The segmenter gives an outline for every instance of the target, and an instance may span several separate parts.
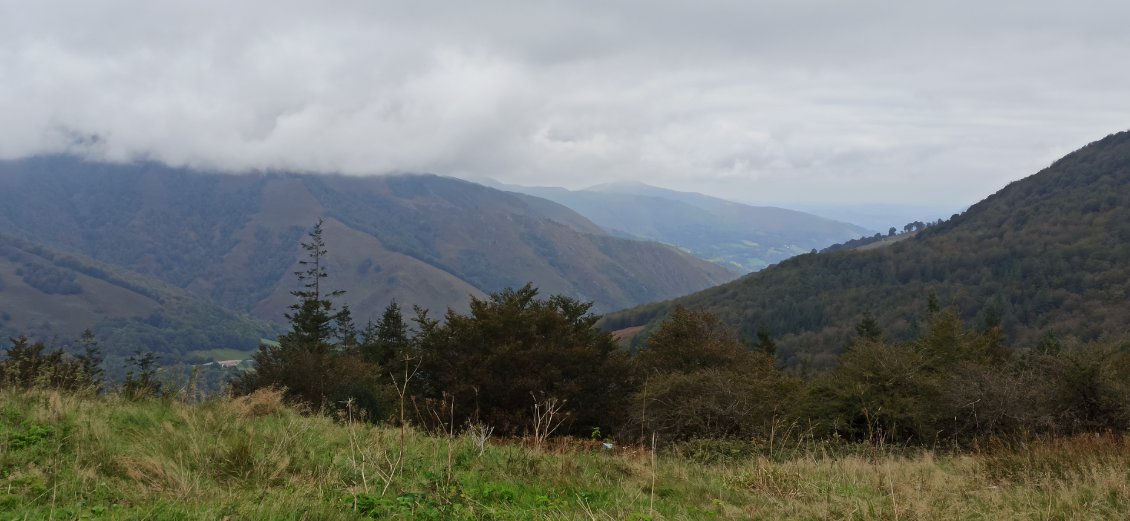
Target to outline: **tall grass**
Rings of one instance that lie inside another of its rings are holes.
[[[970,451],[951,454],[815,442],[809,439],[776,440],[774,450],[759,442],[699,442],[656,453],[651,446],[606,450],[597,443],[555,438],[537,449],[516,440],[496,440],[476,428],[463,435],[445,436],[355,422],[347,415],[337,419],[302,414],[282,404],[280,394],[266,390],[247,397],[186,404],[171,399],[130,401],[117,396],[0,391],[0,518],[41,519],[837,519],[1130,519],[1130,441],[1113,435],[987,444]]]

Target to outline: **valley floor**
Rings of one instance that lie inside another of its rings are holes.
[[[544,448],[464,434],[453,437],[299,414],[270,392],[191,405],[168,399],[129,401],[115,395],[94,396],[0,390],[0,519],[17,519],[865,519],[1130,519],[1130,440],[1113,436],[1092,436],[1013,444],[1003,443],[955,454],[855,445],[825,445],[800,438],[750,452],[748,443],[702,441],[654,454],[647,448],[604,448],[596,441],[552,440]]]

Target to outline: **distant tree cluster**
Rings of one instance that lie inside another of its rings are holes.
[[[853,250],[871,244],[878,243],[886,238],[895,237],[898,233],[896,227],[890,227],[886,235],[879,233],[869,236],[865,236],[829,246],[821,250],[820,253],[829,253],[839,251]],[[943,224],[945,220],[939,219],[933,222],[914,221],[906,224],[903,228],[903,233],[915,233],[920,232],[930,227]],[[952,217],[956,218],[957,214]]]
[[[34,263],[26,263],[17,269],[17,274],[30,286],[47,294],[70,295],[82,293],[82,289],[76,281],[76,275],[72,272],[63,270],[50,266]]]
[[[840,243],[829,246],[819,251],[821,253],[828,253],[838,251],[850,250],[882,241],[885,237],[881,234],[877,233],[872,236],[865,236],[857,239],[853,239]],[[887,237],[894,236],[892,235],[888,235]]]

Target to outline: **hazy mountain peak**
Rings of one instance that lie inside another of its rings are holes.
[[[635,193],[646,190],[667,190],[636,180],[622,180],[620,181],[615,181],[593,185],[583,189],[585,191],[608,192],[628,192]]]

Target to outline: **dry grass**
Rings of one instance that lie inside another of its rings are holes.
[[[960,455],[867,447],[826,445],[784,455],[767,452],[706,464],[676,452],[653,455],[649,447],[605,450],[590,442],[552,440],[543,451],[509,441],[475,439],[472,435],[445,437],[300,414],[282,404],[280,394],[268,391],[245,397],[192,405],[160,400],[133,402],[114,396],[98,397],[53,393],[0,391],[0,511],[22,518],[347,519],[885,519],[894,520],[975,519],[1130,519],[1130,441],[1120,436],[1086,436],[1015,443],[992,442]]]

